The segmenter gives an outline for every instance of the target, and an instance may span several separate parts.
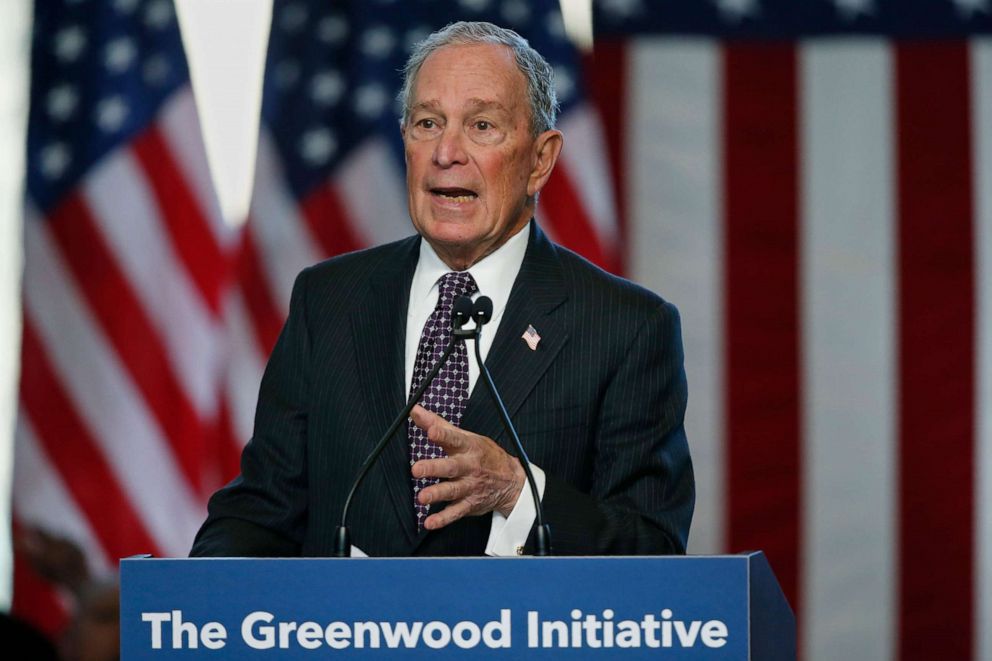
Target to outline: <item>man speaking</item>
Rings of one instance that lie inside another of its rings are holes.
[[[208,517],[192,546],[193,556],[330,556],[346,495],[367,454],[436,362],[450,337],[452,302],[462,296],[489,296],[494,309],[479,346],[530,457],[556,554],[684,554],[694,501],[694,481],[683,424],[687,396],[677,310],[654,294],[602,271],[548,240],[533,220],[536,204],[561,152],[564,136],[554,128],[557,110],[552,69],[517,33],[486,23],[455,23],[430,36],[415,49],[406,66],[401,94],[409,212],[417,235],[398,242],[334,258],[302,271],[294,285],[289,316],[270,358],[261,385],[253,435],[242,456],[240,475],[211,498]],[[496,411],[462,342],[392,439],[355,496],[349,516],[354,547],[373,556],[510,555],[529,552],[536,506]]]

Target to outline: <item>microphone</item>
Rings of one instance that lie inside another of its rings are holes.
[[[457,298],[452,308],[452,335],[442,355],[418,388],[411,396],[405,407],[395,419],[367,457],[360,470],[348,494],[342,513],[340,525],[335,530],[333,550],[333,557],[350,557],[351,551],[350,535],[347,525],[347,517],[353,497],[363,480],[401,424],[407,420],[412,409],[421,398],[449,358],[454,349],[456,342],[471,336],[475,333],[462,328],[473,315],[473,304],[469,295]]]
[[[552,554],[550,528],[544,521],[542,504],[538,488],[532,472],[530,462],[489,371],[481,357],[480,342],[482,327],[492,319],[493,305],[490,297],[480,296],[475,302],[472,315],[476,325],[474,331],[470,331],[475,337],[475,354],[482,378],[498,412],[506,433],[512,440],[527,478],[536,510],[535,556],[548,556]]]

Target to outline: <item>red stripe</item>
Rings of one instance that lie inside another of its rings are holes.
[[[200,206],[193,196],[181,170],[177,165],[159,131],[152,126],[133,141],[132,147],[146,174],[155,196],[156,202],[161,211],[160,217],[172,240],[172,245],[198,287],[209,307],[216,315],[220,315],[222,297],[230,274],[230,260],[220,244]]]
[[[307,226],[321,248],[325,257],[336,255],[360,249],[365,245],[355,233],[337,194],[329,182],[317,187],[302,201],[301,210]]]
[[[723,49],[725,110],[722,128],[725,140],[724,182],[725,190],[726,309],[728,498],[729,550],[764,549],[793,608],[799,606],[800,428],[797,202],[798,197],[796,53],[791,45],[767,44],[734,44]]]
[[[249,315],[260,352],[266,357],[271,353],[280,332],[286,315],[279,310],[264,271],[260,255],[255,243],[254,233],[249,222],[244,231],[238,261],[238,283]]]
[[[49,215],[48,225],[88,304],[166,436],[179,465],[193,487],[198,490],[203,486],[199,454],[206,432],[174,373],[161,340],[145,313],[139,300],[125,276],[119,269],[113,254],[102,237],[87,207],[77,192],[71,195]]]
[[[619,265],[615,255],[603,245],[596,231],[596,227],[583,206],[563,163],[559,160],[554,172],[540,195],[540,209],[557,241],[566,247],[577,252],[604,269],[616,272]]]
[[[594,54],[584,57],[583,67],[588,86],[588,92],[598,111],[599,117],[612,120],[601,122],[607,146],[614,196],[616,201],[619,226],[620,245],[629,250],[627,239],[627,192],[625,187],[626,177],[625,171],[627,147],[626,122],[618,119],[627,117],[628,81],[628,61],[626,40],[596,42]],[[627,262],[629,254],[617,255],[618,272],[622,273]]]
[[[899,508],[900,554],[899,575],[900,659],[972,659],[972,625],[975,463],[974,356],[975,337],[971,138],[968,47],[963,43],[928,43],[898,45],[896,59],[899,240],[899,297],[900,445]]]
[[[25,313],[23,328],[21,386],[21,397],[38,442],[81,510],[109,557],[114,558],[141,553],[160,553],[153,539],[145,529],[141,519],[118,484],[115,474],[50,364],[42,342],[29,316]]]

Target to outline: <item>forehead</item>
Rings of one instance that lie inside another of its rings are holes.
[[[470,99],[493,101],[508,107],[515,106],[526,95],[526,79],[517,67],[513,51],[506,46],[494,44],[446,45],[433,53],[425,60],[418,73],[413,88],[413,104],[454,102],[460,103]]]

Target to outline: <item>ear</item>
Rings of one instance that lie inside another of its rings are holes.
[[[535,141],[533,149],[534,159],[534,164],[528,180],[527,193],[532,197],[538,193],[546,184],[557,161],[563,147],[563,134],[557,130],[549,130],[540,134]]]

